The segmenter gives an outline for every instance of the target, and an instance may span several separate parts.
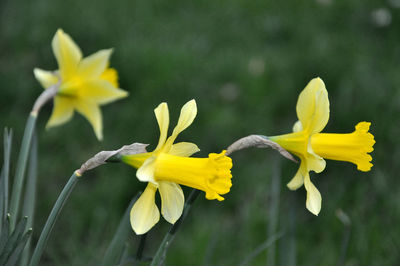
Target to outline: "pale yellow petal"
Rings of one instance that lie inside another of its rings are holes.
[[[155,186],[149,183],[143,193],[133,206],[130,213],[130,220],[131,226],[135,233],[139,235],[144,234],[150,230],[159,220],[160,216],[159,211],[155,203],[155,193],[157,189]]]
[[[322,200],[321,195],[317,188],[312,184],[314,183],[311,182],[309,174],[307,174],[304,179],[304,184],[305,188],[307,191],[307,195],[306,206],[309,211],[315,215],[318,215],[321,209],[321,204]]]
[[[109,62],[109,59],[111,55],[113,50],[111,49],[105,49],[97,52],[81,60],[78,66],[78,71],[77,73],[80,77],[85,78],[89,78],[98,77],[105,71],[108,66]]]
[[[304,160],[301,160],[301,163],[299,168],[297,172],[290,182],[287,185],[287,187],[291,190],[296,190],[302,186],[304,181],[304,177],[307,173],[308,175],[306,163]]]
[[[52,114],[46,126],[46,128],[48,128],[60,125],[65,123],[71,119],[73,115],[74,102],[73,99],[65,97],[56,96],[54,99],[54,102]]]
[[[329,119],[329,103],[328,94],[323,81],[319,78],[314,78],[316,79],[311,80],[302,92],[300,93],[296,107],[297,115],[302,124],[303,128],[311,134],[319,132],[325,127]]]
[[[63,32],[60,28],[56,33],[53,39],[52,44],[53,52],[56,58],[58,63],[61,76],[64,81],[70,77],[76,74],[77,68],[79,63],[82,58],[82,54],[80,49],[75,43],[69,35]]]
[[[311,170],[317,173],[319,173],[323,171],[325,169],[326,165],[326,161],[320,156],[316,154],[313,150],[311,144],[311,140],[308,144],[307,152],[306,156],[307,166],[308,170]]]
[[[91,79],[93,80],[88,80],[79,85],[79,89],[75,91],[77,95],[80,99],[89,100],[101,105],[103,105],[128,96],[128,94],[126,91],[116,88],[109,82],[105,80],[97,79]]]
[[[180,143],[173,144],[169,152],[168,153],[173,155],[185,157],[189,157],[193,154],[200,151],[200,150],[196,144],[187,142],[178,142]]]
[[[178,184],[171,182],[164,181],[160,181],[158,187],[161,198],[162,205],[161,208],[161,212],[163,216],[169,223],[173,224],[179,219],[182,214],[184,205],[184,196],[183,192],[181,188]]]
[[[168,131],[169,123],[169,112],[167,103],[163,102],[154,110],[157,121],[159,126],[160,132],[160,136],[158,144],[155,150],[157,150],[161,148],[164,144],[166,140]]]
[[[299,120],[294,124],[293,128],[293,132],[299,132],[303,130],[303,128],[302,124],[300,120]]]
[[[58,77],[51,71],[47,71],[37,68],[35,68],[34,71],[34,75],[35,77],[44,88],[46,89],[53,85],[55,85],[58,81]]]
[[[177,124],[173,131],[171,136],[168,139],[166,145],[166,151],[169,151],[173,143],[177,137],[179,133],[180,133],[192,124],[197,114],[197,108],[196,101],[193,99],[188,102],[182,107],[179,119]]]
[[[188,127],[192,124],[197,114],[197,107],[196,102],[193,98],[183,106],[181,110],[179,119],[177,124],[173,131],[173,135],[177,135]]]
[[[103,137],[102,132],[103,128],[102,121],[102,116],[101,111],[99,107],[96,103],[87,101],[79,100],[75,100],[74,103],[76,110],[87,119],[92,126],[98,139],[101,141]]]
[[[153,182],[151,183],[157,184],[154,177],[155,167],[156,158],[157,157],[153,156],[149,158],[143,163],[143,165],[138,168],[136,175],[139,180],[139,181],[144,182]]]

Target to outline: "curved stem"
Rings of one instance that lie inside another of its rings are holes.
[[[59,89],[61,84],[61,79],[57,83],[43,91],[39,96],[35,102],[32,110],[27,121],[22,142],[17,164],[15,176],[13,185],[10,206],[11,222],[10,226],[12,231],[14,229],[17,218],[18,220],[18,215],[21,195],[26,167],[27,161],[33,133],[35,126],[38,114],[42,106],[50,100],[54,98],[57,93]]]
[[[12,231],[14,229],[17,218],[18,220],[18,215],[21,196],[24,178],[31,141],[37,118],[37,113],[32,112],[29,117],[27,121],[22,142],[18,159],[12,190],[10,205],[11,222],[10,226]]]
[[[74,187],[79,180],[80,175],[75,171],[73,175],[72,175],[62,191],[59,196],[50,214],[42,231],[37,244],[34,251],[29,266],[36,266],[39,262],[42,255],[50,234],[59,215],[64,205],[72,191]]]

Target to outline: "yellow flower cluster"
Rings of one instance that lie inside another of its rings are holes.
[[[159,221],[160,213],[155,202],[155,197],[157,190],[161,198],[161,215],[170,223],[175,223],[182,214],[184,205],[184,195],[180,185],[191,187],[205,192],[205,197],[210,200],[216,199],[221,202],[232,186],[231,177],[232,160],[224,153],[210,153],[207,158],[195,158],[189,157],[200,150],[196,144],[187,142],[174,143],[178,135],[192,124],[197,114],[196,100],[191,100],[182,107],[179,119],[171,135],[167,138],[169,125],[169,112],[167,103],[162,103],[154,110],[160,131],[158,144],[154,151],[140,154],[122,156],[122,161],[137,169],[136,177],[142,182],[147,182],[147,187],[131,209],[130,219],[133,230],[138,234],[145,234]],[[309,171],[320,173],[324,170],[326,163],[324,158],[355,163],[360,171],[369,171],[372,166],[371,162],[372,158],[368,153],[373,152],[374,138],[368,131],[371,123],[361,122],[357,124],[353,133],[344,134],[320,133],[329,121],[329,106],[328,93],[321,78],[314,78],[300,94],[296,108],[298,120],[294,125],[292,133],[270,137],[268,138],[301,159],[300,167],[294,177],[288,184],[289,189],[294,190],[304,185],[307,192],[306,208],[316,216],[321,210],[321,195],[310,179]],[[60,84],[54,100],[53,112],[46,127],[58,126],[70,120],[75,110],[87,118],[93,128],[98,139],[102,140],[102,120],[100,106],[127,96],[127,92],[118,88],[118,76],[116,71],[108,66],[112,50],[101,50],[85,58],[78,47],[68,34],[59,29],[53,38],[52,46],[58,65],[58,70],[54,71],[34,70],[35,77],[45,89]]]

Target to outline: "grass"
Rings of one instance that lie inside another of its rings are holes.
[[[56,63],[51,50],[50,42],[57,28],[62,28],[74,38],[86,55],[102,48],[114,47],[111,65],[119,71],[121,88],[130,91],[130,97],[102,108],[104,117],[104,141],[98,143],[89,124],[77,114],[68,124],[46,131],[45,126],[51,111],[51,104],[41,110],[37,125],[39,140],[38,198],[33,237],[35,242],[56,198],[70,173],[89,157],[101,150],[115,149],[135,141],[156,145],[158,131],[152,110],[162,101],[168,101],[173,122],[178,117],[180,106],[194,97],[198,104],[198,116],[192,126],[180,135],[180,140],[196,142],[202,150],[199,157],[225,148],[235,140],[249,134],[275,135],[289,131],[296,119],[295,106],[298,94],[312,77],[319,76],[325,81],[331,102],[331,116],[325,132],[351,132],[358,121],[372,121],[372,131],[375,136],[374,166],[371,172],[361,173],[351,164],[329,161],[324,173],[311,175],[323,198],[322,212],[317,218],[305,210],[305,189],[291,193],[285,186],[298,168],[293,162],[282,161],[282,173],[278,230],[286,229],[293,203],[295,207],[296,262],[300,265],[335,265],[339,258],[344,227],[334,214],[341,207],[348,215],[353,223],[345,265],[394,265],[400,258],[399,228],[400,210],[400,189],[397,138],[400,134],[398,115],[400,111],[398,63],[400,59],[399,44],[400,9],[393,7],[394,1],[289,1],[283,4],[271,1],[157,1],[73,1],[63,2],[43,0],[32,2],[22,0],[0,2],[0,40],[1,128],[6,126],[14,128],[14,147],[19,147],[25,121],[34,101],[42,89],[32,75],[33,68],[56,69]],[[268,150],[248,150],[233,155],[234,162],[232,191],[222,203],[207,201],[200,195],[170,249],[166,265],[236,265],[267,239],[268,210],[272,156],[280,156]],[[137,181],[134,170],[124,165],[113,164],[101,167],[87,174],[75,189],[56,226],[43,259],[43,265],[96,265],[107,247],[129,201],[144,185]],[[170,226],[163,220],[149,234],[145,254],[152,255]],[[391,14],[391,23],[383,28],[374,22],[371,13],[383,7]],[[277,263],[283,261],[286,239],[285,235],[277,244]],[[253,260],[254,265],[265,265],[266,252]],[[139,240],[132,232],[132,254]],[[11,158],[17,158],[14,150]]]

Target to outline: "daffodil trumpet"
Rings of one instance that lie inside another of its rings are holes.
[[[171,136],[167,138],[169,122],[169,113],[167,103],[162,103],[154,110],[160,130],[160,138],[157,146],[155,150],[151,152],[139,154],[122,156],[122,161],[138,169],[136,175],[139,180],[143,182],[149,183],[141,196],[132,208],[130,216],[131,225],[136,234],[143,234],[150,230],[159,220],[160,214],[155,202],[155,195],[158,190],[161,198],[161,212],[164,218],[173,225],[182,214],[184,203],[184,195],[180,185],[183,185],[204,191],[207,199],[216,199],[220,201],[224,199],[222,196],[230,191],[232,174],[231,176],[232,159],[225,155],[225,150],[218,154],[211,152],[207,158],[188,158],[193,154],[200,151],[196,144],[185,142],[174,143],[179,133],[191,125],[197,113],[197,108],[195,100],[191,100],[182,107],[180,116],[177,124],[173,131]]]
[[[310,179],[309,171],[313,171],[319,173],[325,169],[326,163],[324,159],[346,161],[355,164],[360,171],[369,171],[372,166],[372,158],[369,153],[373,151],[373,146],[375,142],[373,135],[368,132],[371,123],[367,122],[361,122],[357,124],[353,133],[342,134],[330,133],[320,133],[326,125],[329,119],[329,103],[328,94],[323,81],[319,78],[315,78],[308,83],[304,90],[300,93],[296,108],[297,114],[299,120],[294,124],[293,133],[270,137],[268,138],[277,143],[285,149],[299,157],[301,161],[299,169],[294,177],[287,185],[292,190],[296,190],[304,184],[307,194],[306,206],[309,211],[316,215],[320,213],[322,197],[319,191],[313,184]]]

